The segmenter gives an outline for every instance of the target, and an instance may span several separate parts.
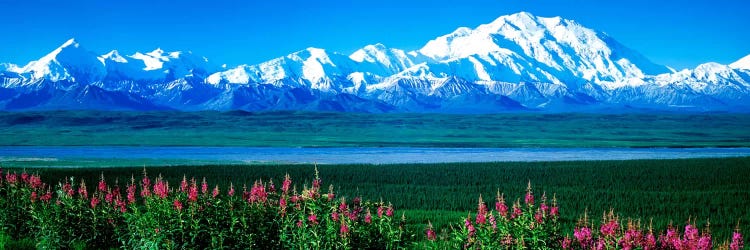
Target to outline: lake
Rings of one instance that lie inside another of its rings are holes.
[[[171,147],[161,146],[157,147],[119,146],[2,146],[0,150],[0,162],[48,162],[50,166],[56,166],[54,162],[85,159],[89,161],[137,161],[142,159],[159,160],[179,160],[176,162],[225,163],[308,163],[333,164],[354,163],[377,164],[412,163],[484,162],[497,162],[520,161],[524,162],[539,161],[617,160],[653,159],[710,158],[737,157],[750,156],[750,148],[422,148],[404,147],[382,148],[280,148],[248,147]]]

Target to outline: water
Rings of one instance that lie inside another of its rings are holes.
[[[394,163],[436,163],[459,162],[538,161],[610,160],[653,159],[710,158],[750,156],[750,148],[271,148],[249,147],[135,147],[107,146],[85,147],[59,146],[37,146],[9,147],[0,147],[0,161],[54,161],[70,159],[113,160],[135,160],[142,159],[223,162],[244,162],[251,163],[266,162],[334,164],[349,163],[389,164]]]

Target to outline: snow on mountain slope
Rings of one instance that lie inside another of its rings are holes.
[[[221,68],[210,63],[207,58],[198,56],[189,51],[185,52],[178,51],[166,52],[158,47],[156,50],[146,53],[137,52],[129,57],[131,62],[136,64],[142,71],[141,77],[147,79],[152,79],[155,77],[160,77],[170,79],[176,79],[184,77],[205,77],[219,70]]]
[[[423,48],[411,54],[419,53],[437,61],[447,61],[479,56],[485,58],[499,59],[505,61],[505,65],[514,64],[531,74],[526,77],[559,82],[570,82],[575,78],[602,84],[610,88],[616,88],[628,83],[623,80],[634,77],[642,77],[648,74],[657,74],[670,72],[668,68],[654,64],[635,52],[618,43],[606,35],[584,27],[573,21],[555,17],[549,18],[537,17],[525,12],[503,16],[488,24],[481,25],[474,29],[460,28],[447,35],[439,37],[429,42]],[[478,67],[477,71],[487,80],[503,81],[503,79],[489,77],[482,71],[487,71],[485,67]]]
[[[658,75],[654,77],[654,83],[660,86],[671,85],[685,85],[696,91],[702,91],[707,88],[721,86],[732,86],[744,89],[750,89],[750,84],[749,79],[746,79],[738,72],[729,66],[716,63],[704,63],[691,70],[683,70],[675,73]]]
[[[349,56],[350,59],[358,63],[357,69],[364,72],[369,72],[374,74],[383,76],[392,75],[402,71],[414,65],[414,60],[401,49],[388,48],[384,45],[379,43],[374,45],[368,45],[363,48],[356,51]]]
[[[295,87],[300,86],[305,86],[319,90],[335,90],[339,91],[348,87],[353,87],[351,83],[346,81],[348,75],[352,72],[353,62],[346,56],[336,53],[329,54],[325,50],[317,48],[308,48],[288,55],[255,65],[243,65],[226,71],[214,73],[206,78],[207,82],[214,85],[222,83],[236,83],[240,84],[255,83],[265,83],[279,86],[283,84],[290,84]]]
[[[36,79],[46,79],[52,81],[60,81],[64,80],[88,82],[93,82],[100,81],[106,73],[104,66],[97,58],[95,54],[82,48],[73,38],[64,43],[59,47],[38,60],[29,63],[20,69],[17,73],[27,78]]]
[[[13,72],[15,73],[20,72],[21,68],[18,66],[14,64],[8,63],[0,63],[0,72]]]
[[[731,64],[729,66],[733,68],[738,69],[750,70],[750,55],[748,55]]]

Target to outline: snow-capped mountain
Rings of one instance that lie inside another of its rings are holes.
[[[380,44],[368,45],[348,55],[317,48],[308,48],[255,65],[243,65],[229,69],[215,66],[205,58],[189,52],[169,52],[159,49],[150,52],[121,55],[116,49],[100,56],[91,52],[72,39],[45,56],[24,66],[0,63],[0,108],[7,110],[72,109],[120,109],[143,110],[164,109],[187,110],[300,110],[378,112],[437,112],[470,113],[534,111],[628,112],[636,110],[747,111],[750,106],[750,55],[730,65],[710,63],[677,72],[665,66],[656,64],[606,34],[585,27],[577,22],[557,17],[538,17],[525,12],[504,16],[474,28],[462,27],[428,42],[419,50],[405,51]]]
[[[730,67],[737,69],[739,69],[750,70],[750,55],[747,55],[741,59],[731,64],[730,63]]]

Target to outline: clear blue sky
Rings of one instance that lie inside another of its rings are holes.
[[[257,63],[309,47],[319,47],[348,54],[363,46],[380,42],[388,46],[409,50],[418,49],[431,39],[450,32],[461,26],[473,27],[490,22],[499,16],[524,11],[540,16],[560,16],[577,21],[588,27],[605,32],[656,62],[680,69],[711,61],[728,64],[750,53],[750,0],[694,1],[652,0],[605,1],[597,0],[394,0],[332,0],[328,1],[292,0],[261,1],[251,0],[178,1],[156,0],[105,1],[101,0],[62,1],[58,0],[0,0],[0,62],[23,64],[42,56],[72,37],[89,50],[103,54],[114,48],[129,55],[137,51],[147,52],[159,47],[168,50],[189,50],[208,57],[210,61],[231,66]]]

